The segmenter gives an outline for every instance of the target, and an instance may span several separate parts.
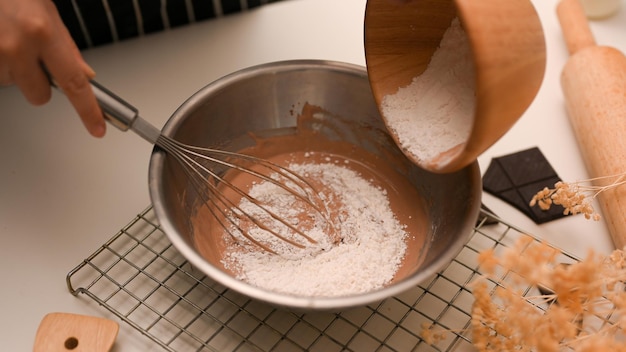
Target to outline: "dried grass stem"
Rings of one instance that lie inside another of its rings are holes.
[[[560,181],[554,184],[554,188],[550,188],[546,187],[534,195],[529,204],[531,207],[537,205],[543,210],[547,210],[551,208],[552,204],[563,206],[565,215],[583,214],[587,219],[600,220],[600,216],[594,209],[592,205],[592,200],[602,193],[620,186],[626,183],[626,172],[617,175],[592,178],[587,180],[570,183]]]

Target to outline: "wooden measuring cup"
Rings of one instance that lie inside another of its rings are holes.
[[[377,103],[389,130],[398,144],[404,149],[380,108],[384,97],[410,84],[414,77],[421,75],[426,69],[445,32],[454,18],[458,17],[470,43],[476,76],[475,83],[475,109],[472,120],[466,122],[472,126],[469,138],[452,150],[441,151],[449,157],[445,162],[434,163],[409,153],[408,157],[425,169],[436,172],[450,172],[458,170],[474,162],[478,156],[504,135],[530,105],[541,85],[545,69],[546,53],[543,30],[537,14],[530,0],[367,0],[365,20],[365,54],[370,83]],[[413,128],[425,128],[419,122]]]

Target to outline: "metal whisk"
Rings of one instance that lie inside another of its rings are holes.
[[[274,249],[255,238],[250,232],[239,225],[242,220],[249,224],[270,234],[295,247],[304,248],[308,245],[315,245],[317,241],[267,207],[260,201],[236,186],[215,170],[216,166],[246,173],[261,181],[269,182],[288,192],[308,205],[308,209],[318,214],[329,225],[329,221],[323,203],[317,192],[306,179],[284,167],[260,158],[228,151],[188,145],[161,134],[160,130],[140,117],[136,108],[96,82],[92,81],[92,88],[107,120],[123,132],[130,129],[151,143],[161,148],[179,163],[202,201],[209,209],[220,225],[234,238],[236,231],[252,243],[269,252],[276,253]],[[243,210],[239,205],[224,195],[224,187],[234,191],[238,196],[256,205],[264,214],[264,220]],[[300,239],[288,238],[267,223],[267,219],[280,224],[289,230]]]

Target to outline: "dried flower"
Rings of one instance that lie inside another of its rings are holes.
[[[432,328],[430,324],[426,323],[422,323],[421,328],[422,326],[422,331],[421,335],[423,339],[426,343],[430,345],[434,345],[445,338],[446,336],[446,331],[440,330],[442,331],[436,331]]]
[[[592,252],[582,261],[566,265],[558,262],[560,251],[541,242],[535,241],[528,237],[523,237],[497,258],[492,250],[484,251],[479,257],[480,265],[487,265],[485,275],[471,285],[475,301],[471,311],[472,319],[471,327],[473,344],[480,351],[529,351],[554,352],[569,349],[580,351],[626,351],[624,336],[626,332],[626,294],[624,282],[626,275],[624,251],[618,250],[606,257],[597,255]],[[544,294],[537,287],[546,287],[548,292]]]
[[[563,206],[565,215],[583,214],[587,219],[600,220],[600,215],[596,213],[591,203],[594,198],[606,191],[626,183],[626,173],[613,176],[601,177],[572,183],[560,182],[555,183],[554,188],[550,188],[546,187],[535,194],[528,205],[533,206],[537,205],[543,210],[548,210],[554,204]],[[609,181],[604,185],[593,185],[590,183],[601,183]]]
[[[474,301],[472,306],[470,327],[472,343],[480,352],[513,351],[554,352],[567,350],[584,351],[626,351],[626,253],[622,250],[615,250],[610,256],[600,256],[591,251],[583,261],[567,264],[559,262],[562,252],[529,236],[523,236],[513,245],[498,255],[491,248],[479,254],[479,265],[483,275],[471,284]],[[436,331],[434,325],[423,323],[422,337],[426,343],[435,344],[445,338],[445,331]]]

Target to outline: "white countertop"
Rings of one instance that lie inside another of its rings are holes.
[[[0,338],[5,351],[31,351],[37,326],[46,313],[60,311],[106,317],[106,312],[89,300],[76,298],[69,294],[65,282],[66,274],[126,224],[149,204],[147,185],[147,167],[152,146],[132,133],[122,133],[111,127],[103,140],[92,139],[83,128],[71,107],[60,94],[55,93],[51,102],[43,107],[31,107],[14,87],[0,88],[0,234],[0,275],[4,281],[0,306],[3,321]],[[288,59],[324,59],[349,62],[364,65],[362,34],[365,0],[290,0],[262,7],[249,12],[85,51],[84,56],[97,72],[99,81],[139,108],[143,117],[160,127],[183,101],[202,86],[226,74],[255,64]],[[588,178],[565,114],[563,100],[558,80],[561,68],[568,57],[555,14],[556,0],[533,0],[544,26],[548,50],[548,60],[545,81],[534,103],[510,132],[480,158],[481,169],[485,170],[491,158],[535,146],[540,148],[563,179],[572,181]],[[537,235],[577,256],[584,256],[589,248],[608,254],[613,248],[604,224],[573,217],[538,226],[515,209],[486,194],[484,203],[507,221]],[[598,42],[626,51],[626,5],[617,16],[591,24]],[[122,322],[115,351],[159,350],[156,346]]]

